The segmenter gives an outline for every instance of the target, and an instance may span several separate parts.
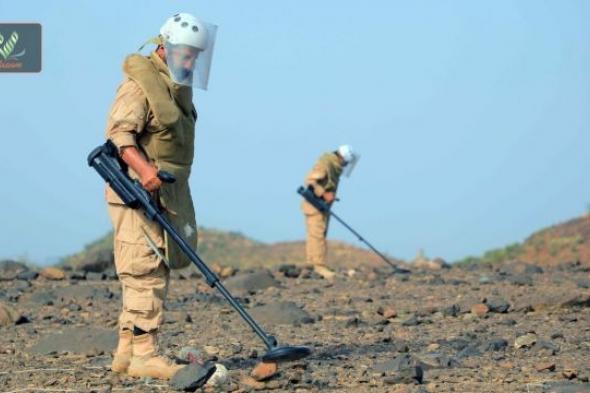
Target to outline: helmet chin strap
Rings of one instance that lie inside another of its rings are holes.
[[[153,44],[157,46],[164,45],[164,41],[161,35],[158,35],[158,36],[150,38],[139,47],[138,52],[141,52],[144,48],[145,46],[149,44]]]

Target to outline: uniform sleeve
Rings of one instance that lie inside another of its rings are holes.
[[[307,186],[312,185],[314,189],[316,197],[321,197],[326,191],[323,185],[322,185],[327,177],[327,170],[324,165],[319,161],[309,173],[306,178],[304,183],[306,187]]]
[[[143,92],[137,83],[129,78],[122,82],[117,91],[116,97],[108,117],[107,126],[105,134],[107,139],[111,139],[115,145],[119,148],[136,145],[136,136],[143,131],[147,122],[149,110],[147,100]]]

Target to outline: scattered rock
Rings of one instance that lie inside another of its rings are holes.
[[[303,310],[293,302],[273,302],[265,305],[254,307],[251,311],[252,315],[264,325],[272,326],[275,325],[290,325],[302,323],[308,323],[314,320],[307,312]]]
[[[480,346],[480,349],[485,352],[492,351],[499,351],[505,349],[508,345],[508,341],[504,339],[500,338],[498,339],[493,339],[486,342]]]
[[[488,307],[490,312],[499,313],[507,313],[510,308],[510,304],[505,300],[500,298],[496,298],[492,299],[488,299],[486,300],[486,304]]]
[[[266,270],[258,271],[234,276],[224,281],[224,283],[228,290],[244,295],[256,292],[271,287],[280,287],[279,282],[274,278],[270,272]]]
[[[457,317],[461,310],[460,306],[456,304],[452,304],[452,305],[447,307],[442,310],[442,314],[445,316],[450,317]]]
[[[479,317],[481,317],[488,313],[489,309],[487,305],[483,303],[479,303],[471,307],[471,313]]]
[[[269,379],[277,373],[278,367],[277,363],[273,362],[266,362],[262,361],[252,371],[250,375],[253,378],[258,381],[264,381]]]
[[[377,311],[378,314],[382,316],[386,319],[389,319],[397,317],[397,312],[395,308],[391,307],[383,308],[384,307],[379,307]]]
[[[216,366],[212,363],[207,363],[203,365],[192,363],[180,369],[173,377],[170,381],[170,385],[173,389],[181,391],[193,392],[198,388],[204,385],[208,380],[216,371]]]
[[[204,364],[206,360],[206,356],[205,356],[204,352],[197,348],[193,347],[186,346],[182,347],[177,356],[177,358],[188,363],[193,363]]]
[[[65,278],[65,274],[64,270],[54,267],[46,267],[40,271],[40,275],[45,278],[49,280],[62,280]]]
[[[217,363],[215,365],[215,371],[211,377],[206,381],[206,386],[212,388],[216,391],[224,391],[224,387],[230,382],[230,377],[229,372],[223,364]]]
[[[422,384],[423,380],[423,369],[419,366],[414,366],[407,368],[400,371],[394,376],[388,376],[383,378],[383,382],[387,384],[413,384],[415,383]]]
[[[413,315],[409,317],[409,318],[402,322],[402,326],[416,326],[420,324],[421,322],[422,321],[418,319],[416,315]]]
[[[225,266],[227,267],[222,268],[219,274],[219,276],[222,280],[230,277],[234,275],[237,271],[236,269],[230,266]]]
[[[537,339],[537,335],[533,333],[526,333],[526,334],[519,336],[515,339],[514,347],[516,348],[531,347],[536,343]]]
[[[554,371],[556,367],[555,363],[551,362],[543,362],[535,365],[535,370],[539,372],[544,371]]]
[[[556,355],[559,351],[559,347],[548,341],[542,340],[537,340],[533,346],[532,349],[536,355],[543,356],[552,356]]]
[[[16,275],[16,279],[20,280],[31,281],[35,280],[39,275],[39,273],[35,271],[31,270],[27,270],[22,272],[21,272]]]
[[[279,267],[279,272],[283,273],[284,276],[290,278],[297,278],[301,275],[302,271],[301,267],[294,265],[291,264],[287,265],[283,265]]]

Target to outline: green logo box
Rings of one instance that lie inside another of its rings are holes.
[[[42,57],[42,47],[41,24],[37,23],[0,23],[0,73],[37,73],[41,71]]]

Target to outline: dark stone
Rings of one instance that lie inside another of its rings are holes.
[[[39,273],[35,271],[31,270],[27,270],[22,272],[21,272],[16,275],[16,279],[20,280],[31,281],[36,279],[39,275]]]
[[[484,352],[495,351],[499,351],[505,349],[508,345],[508,341],[504,339],[500,338],[496,339],[492,339],[486,342],[480,346],[480,350]]]
[[[447,340],[439,340],[438,343],[439,345],[449,347],[454,350],[456,351],[460,351],[467,347],[470,343],[471,342],[467,340],[462,338],[453,338],[455,339]]]
[[[423,384],[423,375],[424,373],[422,367],[418,366],[413,366],[399,371],[396,375],[383,378],[383,382],[387,384],[416,384],[414,383]]]
[[[443,309],[442,312],[444,316],[457,317],[461,310],[459,305],[455,304],[452,305]]]
[[[402,326],[416,326],[422,323],[421,322],[415,315],[412,315],[411,317],[402,322]]]
[[[31,319],[29,317],[22,315],[15,321],[15,325],[19,325],[29,323],[31,322]]]
[[[468,282],[463,280],[457,279],[451,279],[447,280],[447,283],[454,286],[465,285],[469,284],[468,283]]]
[[[536,341],[532,348],[532,350],[535,354],[549,356],[553,356],[557,354],[559,352],[560,348],[556,345],[548,341],[544,340],[539,340],[537,341]]]
[[[510,307],[510,305],[506,300],[499,298],[495,299],[489,299],[485,302],[491,312],[500,313],[507,313]]]
[[[524,273],[527,274],[541,274],[545,271],[539,266],[535,265],[527,264],[524,270]]]
[[[565,338],[562,332],[553,332],[555,333],[551,334],[550,338],[554,340],[554,339],[558,339],[558,338],[562,339],[566,339]]]
[[[590,280],[589,280],[585,278],[580,278],[576,280],[576,285],[580,288],[586,289],[590,288]]]
[[[228,290],[238,293],[243,294],[255,293],[256,292],[271,287],[280,287],[279,283],[272,275],[269,271],[263,270],[255,272],[237,275],[227,279],[224,283]]]
[[[499,322],[500,325],[511,326],[513,326],[517,324],[517,321],[511,318],[507,319],[506,319]]]
[[[481,356],[481,352],[479,348],[480,345],[478,343],[474,343],[469,345],[463,349],[457,354],[457,358],[461,359],[466,357],[477,356]]]
[[[290,278],[297,278],[301,275],[302,271],[303,270],[299,267],[295,265],[290,264],[288,265],[283,265],[279,267],[279,272],[283,273],[284,276]]]
[[[197,363],[192,363],[179,370],[172,378],[169,384],[175,390],[189,392],[193,392],[206,383],[211,376],[215,373],[216,369],[215,364],[208,362],[201,366]]]
[[[87,272],[77,270],[75,271],[68,272],[68,278],[71,280],[86,280],[86,276]]]
[[[251,312],[254,317],[264,325],[268,326],[277,325],[291,325],[304,323],[305,320],[309,323],[311,317],[308,313],[292,302],[274,302],[261,306],[257,306],[251,309]]]

